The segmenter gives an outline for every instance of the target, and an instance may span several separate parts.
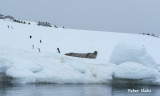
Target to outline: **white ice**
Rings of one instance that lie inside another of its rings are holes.
[[[145,66],[147,66],[153,68],[158,68],[158,65],[152,57],[152,56],[148,54],[144,45],[134,44],[120,43],[118,44],[117,44],[115,48],[113,50],[112,54],[110,58],[110,62],[115,64],[119,64],[118,65],[123,63],[126,62],[133,62],[137,63],[142,64]]]
[[[158,70],[144,66],[144,65],[133,62],[127,62],[120,64],[114,72],[113,75],[114,73],[113,77],[115,78],[126,79],[134,79],[132,80],[137,79],[141,80],[146,79],[155,79],[159,78],[159,74]]]

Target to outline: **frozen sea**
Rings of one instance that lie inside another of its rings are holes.
[[[156,86],[142,85],[120,85],[96,84],[31,84],[21,85],[17,85],[1,84],[0,87],[0,96],[160,96],[160,86]],[[133,93],[128,92],[128,89],[134,89],[138,90],[143,89],[151,89],[152,91],[153,92],[141,93],[143,92]]]

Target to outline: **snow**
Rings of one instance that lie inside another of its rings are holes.
[[[150,85],[154,84],[156,85],[160,85],[159,70],[160,58],[159,60],[160,55],[158,52],[160,48],[160,39],[153,37],[144,35],[134,34],[121,33],[109,32],[93,31],[81,30],[69,29],[57,28],[49,27],[37,26],[35,22],[30,22],[30,25],[13,22],[8,19],[4,20],[0,20],[0,82],[6,81],[10,82],[14,84],[19,83],[25,84],[26,83],[111,83],[114,78],[137,80],[141,80],[145,82],[145,79],[151,79]],[[71,52],[82,53],[93,52],[98,50],[98,55],[96,59],[89,59],[73,57],[68,57],[63,54]],[[57,54],[57,48],[60,48],[61,54]],[[40,48],[42,52],[38,52],[38,48]],[[32,35],[31,40],[28,36]],[[42,43],[38,42],[42,39]],[[36,46],[32,49],[32,45]],[[7,27],[9,24],[10,28]],[[143,82],[139,84],[144,84]],[[13,28],[12,30],[11,25]]]
[[[111,76],[112,72],[111,72],[113,68],[112,65],[102,64],[95,64],[89,60],[85,63],[86,60],[85,59],[81,60],[79,60],[76,58],[71,58],[63,55],[55,54],[51,54],[46,52],[42,53],[43,55],[36,53],[37,54],[33,54],[33,52],[24,51],[20,50],[18,51],[13,49],[10,51],[6,48],[2,48],[2,51],[1,49],[0,53],[7,53],[6,56],[7,54],[6,59],[4,55],[4,59],[6,63],[7,61],[7,58],[12,58],[8,60],[13,63],[9,63],[10,67],[7,67],[7,70],[5,70],[1,71],[6,73],[5,74],[9,77],[13,77],[16,79],[12,80],[12,83],[105,83],[112,78]],[[109,70],[104,70],[107,69]]]
[[[114,74],[113,76],[114,78],[129,79],[134,79],[132,80],[137,79],[154,79],[158,78],[159,74],[158,76],[159,73],[158,70],[147,67],[141,64],[140,64],[133,62],[126,62],[121,64],[120,64],[117,69],[113,74]]]
[[[153,59],[151,55],[148,54],[144,45],[134,44],[128,44],[121,43],[117,44],[113,51],[111,56],[110,58],[110,62],[116,64],[121,64],[125,62],[134,62],[142,64],[145,66],[147,66],[153,68],[158,68],[158,63],[157,65],[154,59]]]

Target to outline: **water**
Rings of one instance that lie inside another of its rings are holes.
[[[20,85],[16,85],[0,84],[0,96],[160,96],[160,88],[159,86],[155,86],[139,85],[117,85],[99,84],[34,84]],[[128,89],[144,89],[142,88],[147,89],[151,89],[152,91],[153,92],[144,93],[140,92],[136,93],[132,93],[128,92]]]

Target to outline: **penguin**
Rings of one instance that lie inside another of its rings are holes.
[[[57,50],[59,54],[60,52],[59,48],[58,47]]]
[[[38,49],[40,53],[40,48],[38,48]]]
[[[32,38],[31,34],[30,37],[29,35],[30,39]]]

